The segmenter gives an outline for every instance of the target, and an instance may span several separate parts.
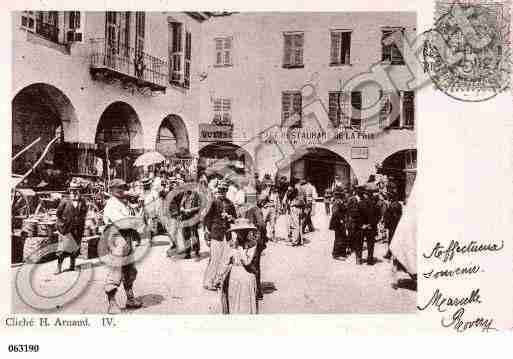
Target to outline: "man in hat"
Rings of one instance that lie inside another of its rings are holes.
[[[347,210],[344,202],[343,193],[342,189],[336,188],[333,194],[334,198],[333,203],[333,213],[330,219],[329,229],[335,231],[335,238],[333,247],[332,254],[333,259],[345,259],[348,255],[349,246],[348,244],[345,219]]]
[[[350,244],[356,255],[356,264],[361,264],[361,252],[360,245],[362,232],[361,228],[362,224],[362,216],[360,208],[360,203],[362,199],[362,187],[357,187],[352,190],[352,193],[347,200],[345,205],[346,209],[345,222],[348,238]]]
[[[143,188],[144,219],[148,229],[151,237],[153,237],[157,232],[158,215],[157,206],[160,204],[158,195],[152,190],[152,184],[153,180],[149,177],[144,177],[141,181]]]
[[[182,225],[182,230],[185,247],[185,255],[184,259],[191,259],[191,248],[195,255],[199,260],[200,256],[200,246],[198,230],[198,224],[199,220],[189,224],[201,209],[201,200],[198,193],[189,188],[185,192],[181,200],[179,214]]]
[[[251,263],[252,271],[255,274],[257,286],[257,299],[263,299],[263,295],[261,283],[261,271],[260,262],[262,253],[266,247],[267,237],[266,224],[264,220],[263,209],[268,201],[268,196],[261,192],[257,200],[257,204],[248,209],[245,216],[256,228],[258,231],[258,235],[257,243],[252,261]]]
[[[292,237],[291,242],[292,246],[298,246],[302,245],[303,241],[302,224],[304,220],[304,216],[303,213],[306,201],[305,197],[306,197],[304,190],[302,188],[298,179],[293,179],[292,184],[294,185],[287,195],[287,199],[289,203],[290,209],[289,223],[290,233]]]
[[[365,239],[367,246],[367,265],[374,265],[374,260],[373,253],[374,255],[375,238],[377,234],[377,226],[380,218],[379,213],[379,209],[374,198],[373,192],[362,189],[361,194],[362,193],[363,197],[359,205],[362,222],[360,224],[361,234],[358,239],[356,253],[361,262],[362,251],[363,247],[363,242]]]
[[[227,243],[231,238],[226,234],[231,225],[237,217],[235,207],[231,201],[226,198],[226,193],[228,189],[228,184],[224,181],[219,181],[217,189],[216,197],[212,202],[210,207],[204,218],[205,237],[210,245],[210,254],[209,263],[205,272],[203,285],[207,289],[212,290],[216,290],[216,280],[223,268],[223,263],[228,247]]]
[[[61,201],[56,211],[57,220],[58,240],[57,263],[57,270],[55,274],[60,274],[62,271],[62,266],[65,256],[69,254],[70,260],[70,271],[74,271],[76,259],[79,255],[81,242],[84,231],[86,215],[88,210],[86,201],[81,194],[81,187],[77,180],[72,180],[69,186],[70,197]]]
[[[304,216],[304,220],[302,226],[302,232],[307,234],[307,226],[308,228],[308,232],[312,232],[315,231],[312,220],[313,212],[313,208],[315,193],[316,191],[314,186],[307,180],[303,179],[301,183],[302,188],[305,194],[305,204],[303,216]]]
[[[112,256],[122,260],[129,258],[133,251],[132,241],[139,235],[137,231],[140,226],[141,222],[137,217],[131,216],[129,209],[126,204],[126,198],[128,187],[124,180],[120,179],[113,179],[110,184],[110,188],[112,196],[108,200],[104,209],[103,219],[106,226],[104,233],[104,240],[106,240]],[[127,297],[126,308],[131,309],[141,308],[142,302],[134,297],[133,284],[137,275],[137,271],[133,262],[127,261],[120,265],[117,263],[112,263],[109,267],[105,283],[105,290],[108,302],[108,314],[116,314],[120,313],[120,309],[116,301],[115,295],[122,282]]]

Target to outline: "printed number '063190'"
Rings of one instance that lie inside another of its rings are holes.
[[[39,352],[39,345],[35,344],[34,345],[20,344],[14,345],[10,344],[9,346],[8,344],[8,351],[11,352]]]

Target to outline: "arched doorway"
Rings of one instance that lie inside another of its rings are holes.
[[[200,149],[199,154],[198,170],[201,171],[210,168],[226,166],[237,172],[244,174],[249,174],[253,172],[254,168],[254,163],[250,154],[243,148],[235,144],[227,142],[215,142],[207,145]]]
[[[132,166],[137,156],[143,152],[142,147],[143,134],[141,125],[137,114],[133,108],[128,104],[124,102],[114,102],[105,109],[100,118],[97,128],[95,142],[98,146],[97,156],[103,161],[103,178],[122,178],[127,181],[132,181],[137,178],[137,174]]]
[[[345,159],[333,151],[322,148],[313,147],[307,149],[305,154],[293,162],[290,168],[290,178],[305,179],[309,181],[316,189],[319,196],[323,195],[325,190],[333,185],[337,175],[346,188],[350,188],[357,183],[356,178],[350,165]]]
[[[172,157],[185,158],[190,157],[189,138],[187,129],[182,119],[176,115],[168,115],[161,123],[158,130],[156,141],[156,150],[166,157]]]
[[[405,201],[409,195],[416,177],[417,151],[414,149],[409,149],[407,150],[402,150],[394,153],[386,158],[382,163],[378,171],[378,173],[385,175],[394,183],[397,189],[397,193],[400,201]]]
[[[72,161],[67,158],[65,151],[58,151],[65,138],[63,127],[68,127],[70,123],[77,121],[75,110],[68,97],[59,89],[51,85],[43,83],[36,83],[25,87],[17,93],[12,102],[12,153],[15,158],[12,162],[12,173],[17,174],[23,174],[30,170],[44,154],[43,160],[32,172],[27,178],[27,186],[50,190],[63,189],[67,180],[66,174],[71,172]]]

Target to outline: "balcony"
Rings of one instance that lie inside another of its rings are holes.
[[[56,25],[49,23],[43,22],[43,21],[39,19],[37,20],[36,21],[36,33],[41,36],[55,43],[59,43],[59,29]]]
[[[90,70],[93,77],[99,79],[118,79],[125,85],[134,85],[140,89],[148,88],[153,92],[165,92],[168,81],[168,66],[167,62],[131,47],[122,44],[108,43],[103,39],[91,40],[92,48]]]

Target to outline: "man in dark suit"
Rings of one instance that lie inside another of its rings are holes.
[[[372,266],[375,262],[373,255],[374,254],[375,238],[377,234],[377,225],[380,219],[380,212],[376,202],[375,197],[371,192],[366,191],[362,191],[363,197],[362,201],[360,203],[360,210],[362,219],[361,226],[362,233],[359,245],[359,255],[360,259],[364,240],[366,241],[367,247],[367,264]]]
[[[264,207],[268,200],[268,197],[262,193],[259,197],[257,201],[257,205],[252,207],[247,211],[245,216],[257,229],[259,235],[254,254],[250,267],[251,271],[255,274],[257,286],[257,299],[263,299],[263,295],[261,283],[261,271],[260,262],[262,253],[266,247],[267,238],[266,235],[266,225],[264,220],[262,208]]]
[[[201,201],[198,193],[190,189],[188,189],[183,196],[180,205],[180,220],[182,223],[182,231],[185,244],[185,255],[184,259],[191,259],[191,250],[194,251],[196,258],[200,259],[200,245],[198,231],[198,222],[189,223],[197,214],[201,209]]]
[[[57,264],[57,270],[55,274],[60,274],[62,271],[62,265],[65,257],[69,254],[70,260],[70,271],[75,271],[75,263],[80,251],[80,246],[84,230],[87,211],[87,204],[85,200],[81,195],[81,185],[76,181],[72,181],[69,187],[70,197],[61,201],[57,209],[57,223],[58,237]]]

